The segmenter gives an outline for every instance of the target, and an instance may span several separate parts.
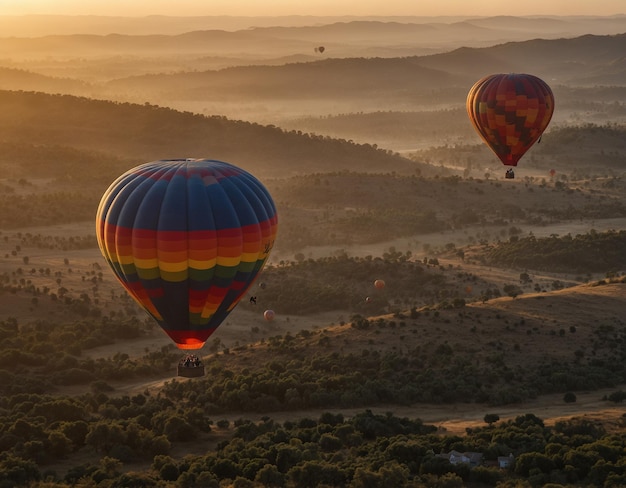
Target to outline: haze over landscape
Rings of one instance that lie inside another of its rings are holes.
[[[512,5],[492,0],[479,0],[469,3],[462,0],[442,0],[438,2],[424,2],[416,3],[410,0],[390,0],[383,2],[376,0],[319,0],[315,2],[295,2],[287,0],[268,0],[262,3],[252,0],[213,0],[209,3],[201,0],[136,0],[131,3],[120,0],[92,0],[87,3],[80,0],[3,0],[0,9],[0,15],[42,14],[47,15],[115,15],[144,17],[150,15],[182,16],[186,15],[199,16],[205,15],[252,16],[262,16],[317,15],[325,16],[348,15],[364,16],[368,15],[389,16],[446,16],[473,15],[486,16],[509,15],[585,15],[604,16],[624,13],[624,6],[620,0],[599,0],[592,3],[582,0],[555,0],[548,2],[529,0],[514,6],[515,12],[511,11]]]
[[[626,12],[622,1],[525,2],[514,11],[502,2],[244,2],[154,1],[148,2],[0,1],[0,486],[340,487],[626,486],[626,208]],[[122,287],[98,249],[94,220],[102,194],[120,174],[146,161],[203,157],[232,163],[257,177],[275,200],[279,230],[266,266],[238,305],[199,351],[206,375],[194,379],[175,376],[183,354]],[[465,103],[475,81],[494,73],[528,73],[546,81],[554,95],[554,115],[542,136],[521,158],[513,179],[505,179],[505,167],[473,128]]]

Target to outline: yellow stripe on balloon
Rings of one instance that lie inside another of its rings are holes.
[[[182,282],[188,280],[188,273],[186,269],[183,271],[166,271],[161,268],[161,278],[166,281],[174,283],[175,282]]]
[[[134,263],[138,268],[147,269],[158,268],[159,264],[159,262],[157,258],[145,259],[140,259],[136,258],[134,259]]]
[[[241,262],[245,262],[252,263],[257,261],[259,256],[259,252],[257,251],[255,252],[243,253],[241,256]]]
[[[240,262],[241,261],[240,256],[234,257],[221,257],[221,256],[217,258],[216,263],[217,266],[232,267],[233,267],[237,266]]]
[[[182,271],[186,271],[188,268],[188,263],[186,260],[179,262],[169,262],[159,261],[158,265],[160,269],[164,272],[177,273]]]
[[[198,270],[204,270],[209,269],[215,267],[217,263],[217,259],[203,260],[189,259],[188,262],[189,267]]]

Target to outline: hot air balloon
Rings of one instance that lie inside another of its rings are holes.
[[[314,50],[317,54],[317,52],[322,53],[325,51],[325,47],[323,46],[318,46],[320,47],[315,47]]]
[[[550,122],[554,109],[554,96],[549,86],[538,77],[527,74],[494,74],[483,78],[474,84],[468,94],[466,104],[470,120],[481,137],[506,166],[516,166],[519,160],[540,137]]]
[[[156,321],[180,349],[199,349],[235,307],[264,265],[274,244],[277,232],[277,214],[272,198],[264,186],[252,174],[226,162],[202,159],[177,159],[150,162],[133,168],[114,181],[102,197],[96,216],[96,229],[98,244],[104,257],[125,289]]]
[[[266,310],[263,315],[264,315],[264,319],[267,321],[271,321],[274,320],[275,316],[275,312],[272,310]]]
[[[382,280],[378,279],[374,281],[374,284],[375,288],[379,289],[383,289],[385,286],[385,282]]]

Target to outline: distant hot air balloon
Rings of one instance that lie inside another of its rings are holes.
[[[527,74],[494,74],[483,78],[474,84],[468,94],[466,104],[470,120],[481,137],[505,165],[516,166],[519,160],[540,137],[550,122],[554,109],[554,96],[549,86],[538,77]]]
[[[266,310],[263,315],[264,315],[264,319],[267,321],[271,321],[274,320],[275,316],[275,312],[272,310]]]
[[[96,216],[97,239],[101,252],[121,283],[133,298],[150,314],[181,349],[199,349],[235,307],[264,265],[274,244],[277,231],[277,214],[272,198],[263,185],[251,174],[228,163],[210,160],[179,159],[150,162],[131,169],[114,181],[103,195]]]
[[[383,280],[379,279],[378,279],[374,281],[374,284],[375,288],[379,289],[383,289],[385,287],[385,283]]]
[[[316,52],[323,53],[325,51],[325,47],[323,46],[318,46],[320,47],[315,47],[314,50]]]
[[[365,301],[366,303],[370,303],[371,301],[371,297],[367,296],[369,297],[366,297]]]
[[[554,177],[555,173],[556,175],[556,170],[554,169],[550,169],[549,173],[551,177]]]

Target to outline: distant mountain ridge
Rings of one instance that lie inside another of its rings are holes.
[[[487,74],[502,72],[525,72],[532,73],[552,83],[579,85],[589,84],[588,77],[593,73],[593,84],[613,84],[626,85],[626,73],[620,63],[626,51],[626,34],[609,36],[586,35],[572,39],[538,40],[506,43],[486,48],[460,48],[444,54],[387,59],[373,58],[329,59],[312,63],[289,64],[281,66],[254,66],[230,68],[217,71],[155,75],[116,80],[105,85],[112,93],[135,92],[140,89],[146,94],[151,92],[162,99],[191,98],[199,100],[234,97],[299,97],[306,98],[359,97],[392,99],[396,97],[411,97],[417,94],[430,94],[447,89],[457,89],[451,93],[457,98],[460,92],[466,92],[476,80]],[[605,72],[608,79],[602,79]]]
[[[176,16],[148,15],[141,17],[82,15],[0,15],[0,32],[7,37],[37,37],[62,34],[87,34],[104,35],[113,33],[135,35],[165,34],[174,35],[195,30],[215,29],[233,31],[255,28],[292,27],[315,27],[338,23],[345,23],[365,21],[384,22],[394,22],[412,24],[451,24],[468,21],[477,26],[491,27],[495,24],[500,24],[499,29],[511,29],[536,31],[540,30],[555,31],[555,26],[560,26],[559,31],[573,36],[585,33],[615,33],[622,29],[626,21],[626,15],[620,14],[609,16],[489,16],[297,16],[264,16],[260,17],[242,16]]]
[[[124,91],[133,92],[139,83],[152,103],[165,99],[198,97],[207,99],[245,95],[252,89],[255,96],[275,96],[297,91],[300,85],[307,84],[299,92],[308,98],[332,95],[333,88],[351,97],[364,83],[375,84],[378,94],[406,93],[408,85],[426,91],[468,85],[484,74],[494,72],[531,72],[543,78],[565,84],[626,84],[626,72],[620,62],[626,51],[626,15],[607,18],[550,17],[534,18],[512,17],[469,18],[459,22],[433,22],[411,23],[395,21],[357,20],[319,25],[255,27],[234,31],[219,29],[193,30],[178,34],[87,34],[20,37],[0,37],[0,67],[18,69],[52,77],[79,78],[84,82],[95,83],[90,92],[94,96],[125,98]],[[46,87],[45,78],[35,85],[24,73],[24,82],[31,90],[60,91]],[[6,89],[22,89],[19,79],[14,76],[1,86]],[[68,93],[88,94],[84,87],[67,88]],[[96,77],[104,78],[105,91],[94,81]],[[607,35],[593,33],[603,30],[620,32]],[[584,35],[572,37],[568,33],[582,30]],[[324,54],[313,50],[320,45],[325,45]]]
[[[337,57],[375,56],[389,57],[419,55],[434,49],[443,52],[462,46],[481,47],[512,41],[522,41],[537,38],[551,39],[576,37],[584,34],[611,35],[626,32],[626,16],[600,17],[509,17],[423,18],[403,17],[379,18],[358,17],[344,18],[280,18],[258,19],[258,24],[250,20],[238,29],[228,29],[236,20],[224,17],[177,18],[149,17],[138,19],[80,16],[75,18],[39,17],[32,18],[33,29],[44,34],[27,34],[29,25],[16,32],[15,25],[30,17],[19,18],[0,16],[0,57],[14,58],[20,55],[48,53],[52,56],[72,55],[91,56],[153,52],[161,55],[173,50],[188,53],[201,50],[206,54],[234,55],[253,52],[264,58],[278,57],[312,52],[315,45],[326,45],[328,49],[326,56]],[[35,27],[56,20],[59,27],[47,30]],[[71,28],[72,22],[84,22],[79,27]]]
[[[470,74],[474,77],[479,77],[492,72],[530,72],[549,79],[554,79],[566,84],[585,84],[581,82],[590,71],[614,66],[616,61],[623,59],[626,51],[626,34],[599,36],[590,34],[570,39],[537,39],[520,42],[511,42],[484,48],[462,48],[446,53],[418,58],[421,65],[431,68],[466,74]],[[602,77],[598,76],[598,84],[603,84]],[[626,77],[619,84],[626,84]]]

